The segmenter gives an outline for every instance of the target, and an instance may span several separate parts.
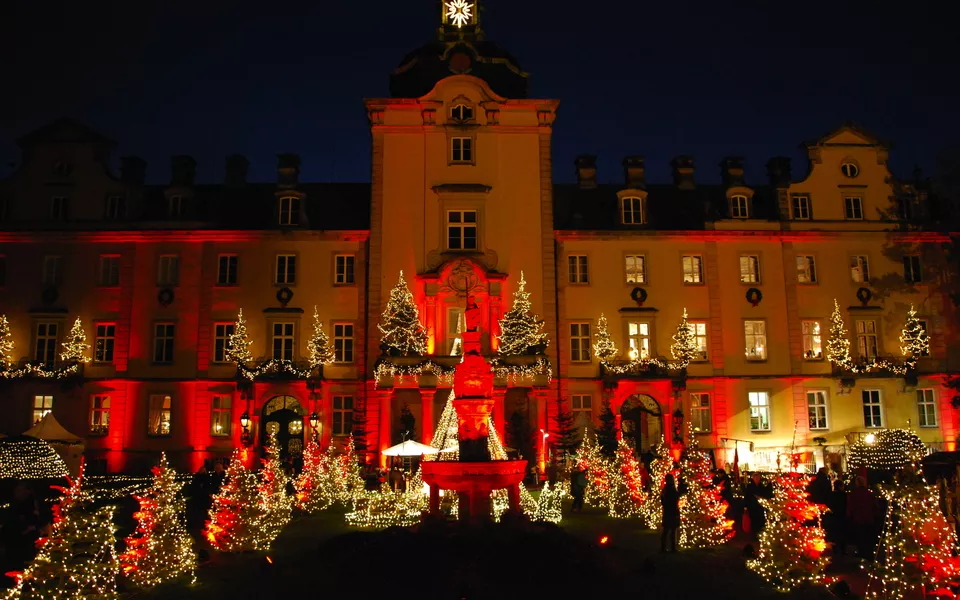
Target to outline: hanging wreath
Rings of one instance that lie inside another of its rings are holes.
[[[638,306],[642,306],[646,300],[648,296],[648,294],[646,290],[640,287],[635,287],[631,292],[630,296]]]
[[[59,293],[56,287],[50,286],[45,288],[42,292],[42,300],[44,304],[52,304],[57,300]]]
[[[758,288],[752,287],[747,290],[746,295],[746,300],[754,307],[758,306],[763,298],[763,294]]]
[[[175,296],[173,290],[170,288],[164,288],[158,292],[157,300],[160,304],[165,307],[170,305],[173,301]]]
[[[872,293],[869,289],[864,287],[860,287],[856,292],[856,296],[863,306],[867,306],[872,298]]]
[[[277,291],[276,297],[279,303],[284,307],[291,301],[294,295],[293,291],[289,287],[284,287]]]

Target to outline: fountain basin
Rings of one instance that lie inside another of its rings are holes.
[[[436,516],[440,515],[440,489],[460,492],[460,518],[476,522],[490,520],[490,495],[493,490],[507,488],[510,511],[521,513],[519,485],[524,478],[527,460],[502,460],[500,461],[467,462],[451,461],[425,461],[421,463],[422,480],[430,486],[430,513]]]

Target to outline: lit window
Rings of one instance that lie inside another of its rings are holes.
[[[121,196],[110,196],[106,199],[105,208],[105,218],[108,220],[119,220],[125,218],[125,198]]]
[[[300,211],[300,198],[292,196],[284,197],[279,200],[279,224],[286,226],[294,226],[299,225]]]
[[[823,359],[821,329],[820,322],[815,320],[804,320],[802,323],[802,331],[803,353],[804,359],[809,360],[819,360]]]
[[[167,216],[171,219],[176,219],[181,217],[183,210],[183,197],[180,195],[173,195],[168,198],[167,209],[168,207]]]
[[[810,198],[806,195],[794,195],[792,198],[792,208],[793,212],[792,215],[795,220],[810,220]]]
[[[451,160],[455,163],[468,163],[472,162],[473,158],[472,138],[468,137],[453,137],[451,140]]]
[[[751,431],[771,431],[770,412],[770,402],[769,393],[764,391],[748,392],[748,397],[750,413],[750,427]]]
[[[862,198],[860,197],[851,196],[845,198],[845,218],[849,220],[863,220]]]
[[[845,162],[841,164],[841,171],[843,175],[849,178],[854,178],[858,176],[859,172],[859,168],[855,163],[851,162]]]
[[[290,285],[294,284],[296,279],[296,256],[284,254],[276,256],[276,262],[275,283]]]
[[[827,404],[827,395],[826,391],[819,390],[817,391],[807,391],[808,421],[810,430],[823,430],[828,429]]]
[[[646,217],[645,204],[642,198],[636,197],[629,197],[621,199],[622,219],[623,224],[631,224],[638,225],[646,223]]]
[[[590,346],[591,348],[590,327],[590,323],[572,323],[570,326],[570,338],[571,362],[587,362],[591,361]]]
[[[740,273],[740,279],[741,283],[760,283],[759,262],[759,257],[755,255],[741,255],[739,259]]]
[[[100,395],[93,395],[91,399],[90,428],[90,434],[102,436],[107,434],[109,430],[110,400],[110,396]]]
[[[851,277],[854,282],[865,283],[869,282],[869,266],[868,257],[864,255],[856,255],[850,257],[850,261]]]
[[[914,255],[908,255],[903,257],[904,274],[904,278],[907,283],[918,283],[923,281],[920,256]]]
[[[169,436],[171,433],[171,421],[172,397],[168,395],[150,395],[149,400],[148,425],[147,426],[148,435],[155,436]]]
[[[351,285],[355,283],[355,259],[354,255],[336,255],[335,260],[335,284],[342,285]]]
[[[169,363],[173,362],[174,350],[174,341],[175,325],[171,323],[157,323],[155,326],[154,349],[154,363]]]
[[[707,322],[688,322],[688,327],[695,340],[696,346],[696,351],[692,361],[708,361],[708,347]]]
[[[880,390],[862,390],[861,395],[863,408],[864,422],[864,427],[871,428],[879,428],[883,427],[881,396]]]
[[[217,395],[212,397],[211,410],[211,435],[219,437],[226,437],[230,435],[231,431],[231,410],[232,400],[230,396],[224,395]]]
[[[94,353],[94,361],[101,363],[110,363],[113,361],[115,341],[115,332],[116,328],[115,324],[101,323],[96,325],[96,331]]]
[[[650,324],[645,322],[628,322],[628,339],[629,347],[632,351],[636,351],[638,357],[642,359],[650,358],[651,352]]]
[[[476,210],[452,210],[447,212],[447,248],[450,250],[476,250],[478,247],[478,215]]]
[[[332,435],[337,436],[348,436],[351,432],[354,419],[353,416],[353,397],[349,396],[333,396]]]
[[[731,216],[733,218],[745,219],[749,218],[749,200],[746,196],[740,195],[735,195],[730,198]]]
[[[568,282],[572,284],[585,284],[589,283],[588,264],[587,256],[583,255],[568,255]]]
[[[856,320],[857,341],[859,356],[866,359],[876,359],[878,356],[878,335],[876,321],[872,320]]]
[[[812,284],[817,283],[817,276],[814,256],[808,255],[800,255],[796,257],[797,279],[798,283],[807,284]]]
[[[451,108],[451,118],[456,122],[461,123],[471,121],[474,117],[474,112],[472,107],[462,104],[458,104]]]
[[[767,349],[765,329],[765,321],[756,320],[744,321],[745,343],[745,352],[747,360],[767,360]]]
[[[340,363],[352,363],[354,360],[354,325],[349,323],[338,323],[334,325],[334,344],[335,362]]]
[[[55,287],[60,285],[62,281],[63,265],[63,260],[61,256],[45,256],[43,260],[42,274],[41,279],[43,285],[47,287]]]
[[[214,330],[214,353],[213,362],[218,363],[224,363],[229,362],[226,353],[230,338],[234,332],[235,323],[216,323]]]
[[[917,389],[916,392],[919,421],[919,427],[938,427],[935,396],[933,389]]]
[[[57,353],[58,329],[58,324],[49,322],[37,323],[37,331],[34,358],[36,362],[48,365],[53,364],[56,359]]]
[[[684,283],[693,284],[698,284],[703,283],[702,257],[697,255],[682,256],[683,280]]]
[[[294,359],[294,348],[295,344],[294,331],[294,323],[290,322],[277,322],[272,325],[273,336],[272,334],[273,359],[291,361]]]
[[[592,417],[592,396],[588,395],[571,395],[571,407],[574,419],[574,425],[578,431],[578,435],[582,434],[584,428],[592,427],[593,422]]]
[[[33,423],[35,424],[45,417],[48,413],[52,412],[54,399],[53,396],[38,395],[34,397],[33,412]]]
[[[56,196],[52,198],[50,215],[52,221],[65,221],[69,219],[69,198],[61,196]]]
[[[238,255],[220,255],[218,258],[218,265],[217,286],[231,286],[237,284],[238,266]]]
[[[695,432],[710,432],[712,429],[712,421],[710,397],[709,393],[690,393],[690,422]]]
[[[646,282],[645,267],[645,257],[641,255],[629,255],[625,257],[625,268],[626,282],[637,284]]]
[[[176,255],[160,255],[158,263],[157,282],[159,286],[174,286],[178,285],[179,279],[179,257]]]

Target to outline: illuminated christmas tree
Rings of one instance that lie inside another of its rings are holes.
[[[257,476],[244,466],[239,449],[233,453],[223,484],[218,494],[214,496],[205,533],[206,538],[215,549],[224,552],[240,552],[254,550],[266,550],[274,539],[263,534],[263,523],[267,516],[267,510],[261,496]]]
[[[92,508],[92,497],[83,487],[83,467],[68,489],[56,488],[64,493],[63,497],[53,508],[53,521],[49,537],[41,539],[38,554],[24,572],[16,574],[17,584],[3,595],[4,600],[118,600],[116,584],[120,571],[120,565],[115,552],[116,541],[112,507]]]
[[[239,309],[233,332],[228,338],[225,350],[225,357],[242,367],[254,359],[249,349],[253,342],[249,339],[246,327],[246,322],[243,316],[242,309]]]
[[[830,317],[831,326],[826,346],[828,360],[834,365],[843,369],[849,370],[853,367],[853,363],[850,353],[850,341],[848,332],[836,298],[834,301],[834,309]]]
[[[557,408],[557,412],[552,418],[554,426],[551,437],[555,457],[558,454],[564,457],[575,450],[578,445],[577,435],[579,430],[575,422],[575,418],[567,403],[562,397],[558,397],[556,402]]]
[[[337,461],[338,469],[331,472],[336,472],[336,491],[338,501],[348,507],[356,496],[363,493],[365,486],[352,434],[348,440],[343,454],[339,456]]]
[[[599,417],[600,425],[596,430],[596,434],[600,449],[600,453],[607,458],[612,458],[615,454],[618,446],[616,422],[616,417],[612,410],[609,399],[603,398]]]
[[[292,518],[292,508],[294,498],[287,494],[287,487],[289,480],[283,469],[280,457],[280,451],[275,434],[270,434],[266,448],[266,456],[262,461],[262,468],[260,473],[261,481],[259,488],[261,496],[261,501],[265,509],[265,514],[262,523],[263,535],[271,540],[275,539]]]
[[[305,512],[312,514],[329,508],[334,500],[335,494],[331,493],[329,486],[331,481],[329,456],[323,452],[319,443],[315,440],[311,440],[307,445],[303,454],[304,464],[301,472],[294,481],[296,492],[296,506]]]
[[[680,369],[684,369],[697,357],[698,349],[694,327],[689,323],[686,308],[684,308],[682,317],[675,334],[672,339],[671,354],[675,361],[674,366]]]
[[[808,478],[798,473],[791,472],[778,475],[772,499],[759,498],[766,511],[767,522],[760,535],[757,557],[747,562],[748,567],[774,586],[778,591],[787,592],[804,583],[821,584],[824,580],[824,572],[830,560],[824,553],[826,546],[824,531],[821,526],[821,515],[827,509],[811,502],[807,490]]]
[[[726,518],[727,503],[720,497],[720,489],[713,485],[712,466],[708,456],[700,450],[693,429],[692,424],[688,424],[688,442],[681,460],[681,472],[688,490],[681,500],[680,547],[687,548],[702,548],[721,544],[729,540],[733,535],[733,522]]]
[[[442,451],[434,456],[436,460],[457,460],[459,456],[458,435],[459,421],[453,403],[455,398],[453,390],[451,389],[436,428],[430,445]]]
[[[642,517],[645,498],[642,481],[639,469],[639,462],[630,446],[626,441],[621,439],[612,465],[609,471],[609,516],[616,518]]]
[[[313,334],[307,343],[309,354],[311,371],[319,367],[333,363],[335,359],[335,354],[319,316],[317,307],[315,305],[313,319]]]
[[[126,550],[120,557],[123,571],[134,585],[141,588],[149,588],[181,575],[193,575],[197,566],[192,537],[188,534],[184,519],[186,504],[181,491],[184,484],[177,481],[176,471],[169,467],[166,457],[162,452],[159,465],[153,468],[154,479],[151,487],[144,495],[134,496],[141,508],[133,515],[137,520],[137,527],[133,535],[126,539]]]
[[[60,355],[61,360],[65,362],[82,363],[87,363],[91,359],[85,354],[90,347],[86,342],[86,335],[83,329],[81,320],[78,316],[73,325],[66,341],[62,343],[64,350]]]
[[[488,422],[488,429],[489,433],[488,438],[488,448],[492,460],[507,460],[508,456],[496,429],[493,417],[489,417]]]
[[[594,355],[602,362],[606,362],[615,358],[619,352],[614,342],[609,333],[607,320],[604,314],[601,314],[597,322],[596,333],[595,335],[596,341],[593,345]]]
[[[662,522],[662,510],[661,495],[665,482],[666,475],[672,471],[674,462],[669,450],[662,436],[660,440],[653,449],[653,457],[649,465],[650,479],[650,491],[644,509],[647,525],[655,529],[659,528]]]
[[[382,334],[381,341],[381,348],[391,355],[408,356],[421,356],[427,352],[427,336],[424,328],[419,319],[419,312],[401,271],[397,283],[391,291],[389,300],[382,314],[378,328]]]
[[[584,498],[584,502],[592,506],[609,506],[609,471],[611,467],[610,461],[601,454],[596,434],[590,432],[585,428],[583,440],[576,456],[577,465],[585,471],[587,482]]]
[[[0,370],[5,370],[15,362],[14,349],[15,347],[9,323],[5,315],[0,315]]]
[[[558,489],[551,487],[548,481],[544,485],[540,493],[536,508],[531,518],[532,521],[539,522],[559,523],[562,518],[561,508],[563,493]]]
[[[531,312],[532,304],[529,299],[530,293],[525,290],[526,283],[523,272],[521,271],[518,288],[514,293],[513,303],[509,311],[503,315],[499,322],[501,334],[499,338],[498,355],[503,356],[514,356],[530,354],[547,346],[548,342],[547,334],[542,331],[544,322]]]
[[[901,351],[906,358],[908,368],[915,368],[919,358],[928,355],[930,350],[930,338],[919,319],[913,305],[909,309],[904,327],[899,338],[901,345]]]
[[[960,558],[952,555],[958,541],[953,526],[944,515],[939,504],[939,494],[936,486],[926,486],[919,477],[914,481],[905,481],[881,488],[888,505],[876,559],[869,567],[869,577],[865,599],[900,600],[911,597],[957,598],[955,590],[960,586]]]

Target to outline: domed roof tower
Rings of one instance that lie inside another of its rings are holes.
[[[418,98],[430,92],[437,82],[451,75],[462,74],[473,75],[487,82],[495,93],[507,98],[519,99],[528,98],[528,76],[513,57],[493,43],[485,40],[480,24],[481,0],[438,0],[441,14],[441,24],[436,41],[427,44],[407,55],[391,75],[390,92],[393,98]]]

